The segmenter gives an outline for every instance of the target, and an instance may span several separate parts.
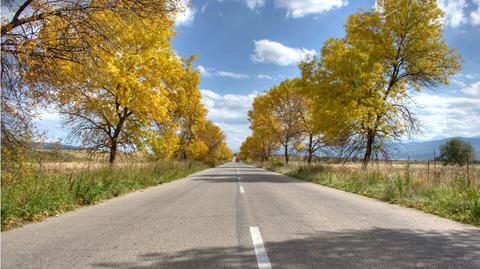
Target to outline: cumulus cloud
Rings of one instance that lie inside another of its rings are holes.
[[[176,26],[189,26],[193,24],[194,19],[197,12],[197,10],[193,5],[189,5],[185,0],[184,3],[184,11],[176,15],[175,22]]]
[[[210,90],[203,89],[201,90],[202,96],[202,101],[208,110],[208,119],[212,121],[220,127],[225,133],[227,137],[227,144],[234,150],[238,150],[243,140],[250,134],[247,112],[252,109],[252,104],[253,100],[258,93],[257,92],[253,92],[247,95],[229,94],[222,95]]]
[[[464,24],[469,23],[473,25],[480,25],[480,0],[466,1],[468,0],[439,0],[438,3],[439,7],[444,11],[444,18],[446,22],[446,25],[451,27],[456,28]]]
[[[425,131],[424,135],[427,140],[434,137],[443,137],[464,136],[469,137],[476,136],[480,136],[480,81],[467,86],[459,91],[464,94],[454,96],[429,93],[425,92],[415,97],[415,101],[418,105],[417,112]]]
[[[474,25],[480,25],[480,0],[476,0],[474,1],[477,7],[476,10],[472,11],[470,14],[471,23]]]
[[[438,3],[439,7],[444,11],[444,17],[446,21],[446,25],[456,28],[463,24],[467,22],[467,19],[465,15],[465,10],[467,6],[467,4],[465,0],[439,0]]]
[[[303,60],[309,55],[314,55],[316,54],[314,50],[310,50],[303,48],[294,48],[288,47],[278,42],[267,40],[269,39],[261,39],[263,40],[254,41],[255,48],[253,53],[250,57],[251,60],[256,63],[271,63],[276,64],[282,66],[286,66],[290,65],[295,64]]]
[[[345,0],[275,0],[275,5],[278,7],[283,8],[287,10],[287,17],[297,18],[312,14],[317,14],[329,11],[333,9],[343,7],[349,3]]]

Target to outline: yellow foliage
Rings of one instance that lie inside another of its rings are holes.
[[[204,142],[200,141],[195,141],[189,145],[187,149],[187,152],[189,156],[193,159],[201,161],[205,161],[208,155],[209,148],[208,147]]]

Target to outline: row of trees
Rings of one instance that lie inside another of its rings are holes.
[[[365,166],[373,156],[389,157],[388,145],[407,135],[415,134],[419,129],[418,121],[410,106],[412,94],[426,88],[448,83],[448,78],[460,69],[459,56],[446,43],[443,38],[444,19],[442,10],[438,6],[436,0],[379,0],[371,11],[361,10],[350,16],[345,26],[346,36],[342,38],[331,38],[326,41],[319,57],[312,57],[299,64],[301,77],[282,82],[254,100],[253,109],[249,114],[251,124],[252,134],[241,147],[240,158],[266,160],[273,151],[282,145],[286,163],[289,159],[289,151],[298,148],[308,151],[308,161],[323,146],[334,147],[341,155],[354,156],[362,156]]]
[[[65,117],[65,125],[72,130],[70,138],[91,149],[109,152],[109,161],[113,164],[119,151],[132,151],[143,150],[158,159],[192,158],[212,163],[221,159],[230,159],[232,154],[225,143],[225,137],[221,130],[206,118],[207,109],[201,104],[201,95],[199,89],[199,73],[191,67],[195,57],[179,58],[171,46],[171,41],[175,34],[175,17],[183,8],[181,0],[102,0],[38,1],[27,0],[23,1],[2,1],[3,8],[9,8],[10,14],[2,19],[1,31],[2,37],[1,77],[2,87],[2,119],[1,123],[2,145],[2,170],[21,162],[23,154],[35,136],[31,122],[37,108],[44,106],[53,107]]]

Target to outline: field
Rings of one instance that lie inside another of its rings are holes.
[[[323,185],[410,207],[416,208],[424,211],[465,223],[480,225],[480,165],[478,164],[467,167],[449,166],[444,166],[438,163],[434,164],[429,162],[382,162],[372,163],[367,170],[363,169],[361,163],[315,163],[310,165],[300,162],[294,162],[286,166],[270,163],[256,164],[259,166],[293,177]]]
[[[50,156],[53,152],[45,151],[38,153],[48,157],[48,162],[44,159],[29,163],[23,168],[25,172],[19,177],[7,179],[2,176],[1,205],[1,229],[5,230],[17,227],[27,222],[38,221],[45,217],[59,214],[76,208],[83,205],[89,205],[136,190],[172,181],[208,167],[204,163],[190,161],[186,162],[171,161],[155,162],[146,160],[140,157],[128,159],[124,157],[112,168],[99,156],[90,159],[85,152],[62,152],[62,156],[69,155],[68,161]]]

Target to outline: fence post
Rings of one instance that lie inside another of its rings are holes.
[[[427,181],[429,181],[429,168],[430,164],[429,166],[430,162],[431,161],[427,160]]]
[[[434,166],[433,173],[434,181],[437,186],[439,182],[439,181],[438,177],[437,179],[436,166],[436,148],[434,148],[433,161]]]

